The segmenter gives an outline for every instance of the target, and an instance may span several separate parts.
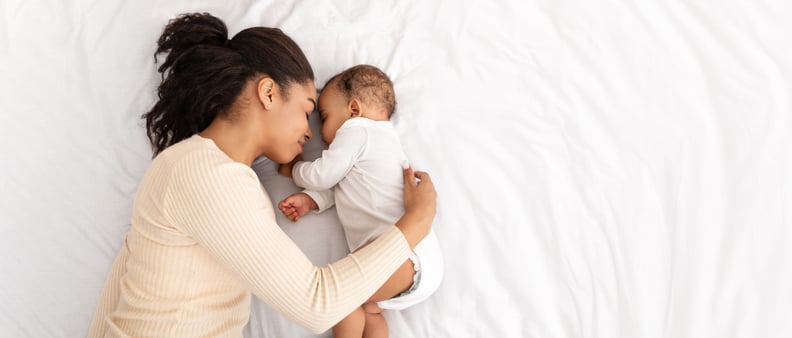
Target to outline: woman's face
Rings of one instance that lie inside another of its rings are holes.
[[[279,163],[287,163],[291,161],[302,152],[306,141],[312,137],[308,122],[308,117],[316,108],[316,90],[312,82],[302,85],[294,84],[289,90],[289,100],[273,100],[274,105],[270,117],[266,123],[268,143],[265,155],[273,161]]]
[[[324,142],[329,144],[333,141],[337,131],[345,121],[349,119],[351,115],[351,110],[348,101],[344,95],[333,85],[328,84],[322,92],[319,98],[318,108],[322,121],[321,133]]]

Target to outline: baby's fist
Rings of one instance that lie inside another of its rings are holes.
[[[307,194],[300,192],[301,193],[296,193],[289,196],[278,204],[278,207],[284,215],[291,221],[296,222],[301,217],[308,213],[310,210],[318,208],[314,200]]]

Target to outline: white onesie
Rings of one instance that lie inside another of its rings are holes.
[[[327,150],[323,151],[321,157],[312,162],[297,162],[292,171],[294,182],[316,201],[320,213],[335,204],[351,252],[375,239],[396,222],[403,214],[403,183],[402,164],[407,161],[396,130],[389,121],[378,121],[359,117],[347,120],[338,130],[333,141]],[[393,299],[377,303],[382,309],[403,309],[426,299],[437,289],[442,278],[443,270],[442,254],[433,231],[413,249],[415,254],[416,278],[414,287],[408,292]]]

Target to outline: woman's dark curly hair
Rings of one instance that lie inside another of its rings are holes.
[[[313,71],[304,54],[294,41],[277,28],[254,27],[243,30],[229,40],[227,28],[223,21],[207,13],[182,14],[168,23],[158,41],[158,47],[154,55],[156,63],[158,54],[167,53],[165,61],[158,67],[162,80],[158,88],[158,100],[150,111],[142,116],[146,121],[147,135],[152,145],[155,156],[168,147],[205,129],[217,115],[227,116],[229,108],[239,95],[247,82],[263,75],[271,77],[281,88],[284,99],[288,99],[288,92],[292,85],[309,83],[314,80]]]

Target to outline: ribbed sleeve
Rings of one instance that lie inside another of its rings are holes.
[[[169,271],[189,266],[184,273],[173,273],[149,283],[165,284],[156,289],[175,290],[206,290],[195,296],[212,300],[213,305],[199,311],[194,309],[184,310],[181,303],[175,306],[179,314],[177,321],[190,322],[189,318],[180,317],[201,312],[201,318],[214,318],[221,323],[224,311],[238,309],[249,312],[249,304],[238,306],[244,301],[235,293],[227,290],[229,284],[215,286],[198,285],[194,283],[211,283],[211,277],[202,277],[202,266],[211,271],[217,267],[239,282],[240,287],[249,290],[289,318],[313,332],[318,333],[325,331],[369,298],[408,257],[411,251],[402,233],[394,226],[384,235],[363,249],[323,268],[315,267],[277,225],[271,202],[250,167],[232,161],[213,146],[194,149],[174,160],[172,153],[169,169],[158,172],[165,176],[155,188],[161,190],[161,198],[148,198],[154,202],[143,215],[161,213],[160,224],[140,231],[140,242],[153,238],[153,244],[146,246],[149,252],[131,253],[136,262],[133,266]],[[149,330],[144,327],[153,323],[139,318],[147,318],[146,311],[157,314],[158,298],[148,295],[135,299],[135,322],[118,320],[120,329],[131,336],[144,335],[148,332],[176,332],[161,328]],[[114,266],[113,272],[108,280],[96,313],[96,317],[127,318],[131,315],[112,315],[112,309],[118,302],[113,299],[118,278],[113,275],[124,272]],[[146,288],[129,284],[152,279],[124,275],[122,284],[130,294]],[[193,246],[200,249],[201,255],[168,255],[170,251],[186,250]],[[228,328],[204,323],[205,328],[220,327],[228,332],[207,332],[212,335],[241,332],[241,327]],[[91,333],[101,337],[102,326],[95,317]],[[155,267],[157,258],[174,264],[174,269]],[[186,332],[180,327],[180,334],[199,335],[205,332]],[[179,238],[171,245],[162,241],[169,238]],[[182,299],[183,302],[200,304],[200,300]],[[212,142],[194,137],[192,142]],[[207,316],[206,311],[217,311],[216,315]],[[125,302],[121,291],[121,303]]]
[[[106,319],[109,313],[117,307],[120,296],[119,286],[121,277],[125,271],[124,267],[129,253],[127,249],[125,240],[123,246],[112,264],[110,271],[108,275],[93,317],[89,332],[88,338],[99,338],[104,336],[104,333],[108,331],[108,323]]]

